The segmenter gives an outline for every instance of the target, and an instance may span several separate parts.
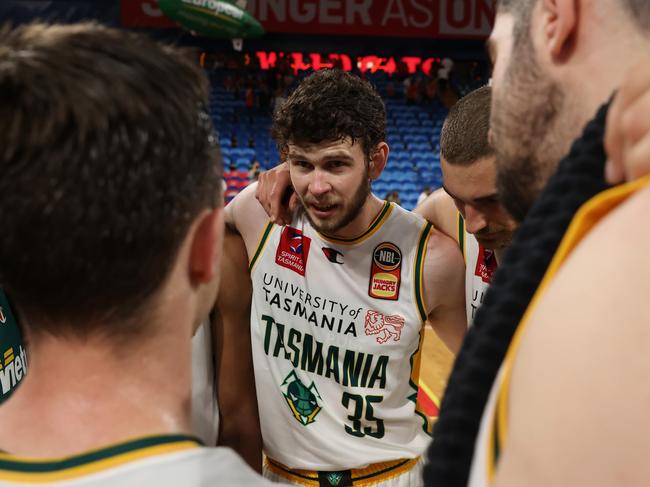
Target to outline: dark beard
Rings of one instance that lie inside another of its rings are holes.
[[[523,220],[546,184],[549,177],[554,173],[559,161],[568,148],[566,131],[561,129],[564,121],[560,117],[566,109],[564,93],[559,85],[548,78],[534,59],[529,41],[523,40],[516,48],[506,76],[507,83],[502,92],[507,96],[507,101],[493,103],[491,124],[495,137],[495,150],[497,157],[497,187],[500,201],[513,218],[519,222]]]
[[[347,212],[344,214],[342,219],[333,226],[324,226],[316,224],[312,219],[309,213],[305,208],[304,202],[299,197],[300,209],[307,218],[312,227],[321,233],[330,235],[335,233],[349,224],[357,217],[371,192],[370,187],[370,182],[367,174],[366,174],[354,195]]]

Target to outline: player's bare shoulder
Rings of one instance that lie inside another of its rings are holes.
[[[436,332],[452,353],[457,353],[467,328],[464,285],[465,264],[458,243],[438,230],[432,228],[428,237],[422,275],[422,286],[425,304],[430,323]]]
[[[456,288],[460,294],[464,294],[464,281],[465,265],[462,254],[457,242],[434,228],[432,228],[427,243],[426,253],[423,268],[423,273],[424,289],[431,291],[426,294],[445,295],[452,288]]]
[[[414,209],[414,213],[418,214],[434,225],[436,229],[440,230],[446,235],[457,239],[457,210],[453,200],[442,188],[440,188],[427,197],[418,207]]]
[[[432,262],[436,265],[446,265],[451,269],[455,269],[457,265],[461,265],[461,275],[464,271],[464,264],[461,251],[457,242],[435,227],[435,223],[431,222],[433,226],[429,230],[429,234],[426,240],[426,252],[424,264],[426,269]],[[423,229],[429,219],[425,219],[422,213],[415,211],[411,212],[403,210],[403,217],[411,220],[414,225],[421,225]]]
[[[621,224],[633,224],[634,228],[639,228],[642,233],[646,236],[650,233],[650,228],[646,225],[639,225],[639,222],[643,221],[650,211],[650,176],[647,176],[638,183],[646,186],[639,190],[617,209],[613,213],[611,217],[621,220]]]
[[[457,272],[464,276],[464,263],[461,251],[457,242],[437,229],[432,228],[427,243],[427,247],[425,259],[425,273],[427,267],[432,267],[438,270],[439,273],[446,274]]]
[[[244,240],[249,258],[252,256],[261,236],[270,222],[269,218],[263,207],[257,200],[255,196],[256,183],[248,186],[233,199],[225,208],[226,219],[226,223],[239,233]]]
[[[585,254],[597,259],[601,252],[607,253],[613,248],[622,249],[622,242],[626,239],[625,251],[617,254],[616,261],[622,261],[637,262],[642,265],[650,261],[644,258],[647,251],[647,243],[650,238],[650,228],[646,225],[641,224],[650,212],[650,176],[631,184],[639,185],[638,189],[603,218],[597,224],[576,249],[574,254],[580,255]],[[634,235],[632,239],[627,236]]]

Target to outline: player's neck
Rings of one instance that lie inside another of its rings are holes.
[[[356,217],[349,223],[337,231],[333,234],[328,234],[329,236],[342,239],[353,239],[364,233],[371,225],[377,217],[384,206],[384,202],[371,193],[370,194]]]
[[[114,343],[106,343],[106,338],[72,341],[43,336],[28,348],[29,360],[29,372],[14,395],[0,410],[0,449],[14,455],[41,458],[66,456],[120,442],[134,437],[159,434],[190,432],[191,362],[191,338],[178,333],[166,333],[159,337],[134,337],[133,344],[127,344],[117,350]]]
[[[570,75],[566,75],[560,80],[567,91],[566,95],[572,102],[577,113],[574,122],[579,128],[584,126],[594,115],[600,106],[606,102],[622,84],[631,69],[643,63],[647,63],[650,50],[650,40],[636,29],[632,24],[621,24],[610,35],[606,34],[593,41],[590,49],[586,50],[587,54],[576,64]],[[594,82],[585,83],[587,79]],[[616,38],[616,42],[611,41]]]

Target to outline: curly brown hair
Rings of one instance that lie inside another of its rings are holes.
[[[277,109],[273,122],[272,135],[277,144],[281,154],[286,153],[287,145],[291,143],[319,143],[324,141],[339,140],[349,137],[353,143],[360,142],[367,161],[371,159],[375,147],[386,138],[386,110],[381,97],[370,83],[352,74],[336,69],[318,71],[305,78],[282,106]]]

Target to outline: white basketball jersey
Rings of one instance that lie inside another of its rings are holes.
[[[493,275],[496,270],[497,266],[496,256],[492,250],[486,249],[480,245],[474,235],[467,232],[465,226],[462,216],[458,212],[458,238],[465,261],[466,266],[465,275],[466,311],[468,325],[472,324],[476,312],[483,302],[485,294],[491,282]]]
[[[171,487],[226,486],[231,487],[275,485],[259,476],[229,448],[202,448],[193,438],[177,435],[144,437],[71,457],[33,461],[4,454],[0,455],[0,486],[13,486],[29,484],[55,485],[77,487],[139,487],[144,486]]]
[[[421,454],[429,442],[427,420],[416,411],[416,402],[421,332],[426,313],[421,289],[423,260],[431,226],[420,217],[387,202],[369,229],[356,239],[336,239],[320,235],[301,214],[296,216],[290,226],[268,225],[251,263],[253,290],[251,332],[258,400],[265,454],[290,468],[314,470],[337,470],[362,468],[370,464],[402,458],[414,458]]]
[[[493,479],[499,452],[499,439],[498,432],[499,426],[498,422],[497,405],[503,382],[503,366],[500,370],[494,383],[482,417],[471,467],[468,487],[488,487]]]

